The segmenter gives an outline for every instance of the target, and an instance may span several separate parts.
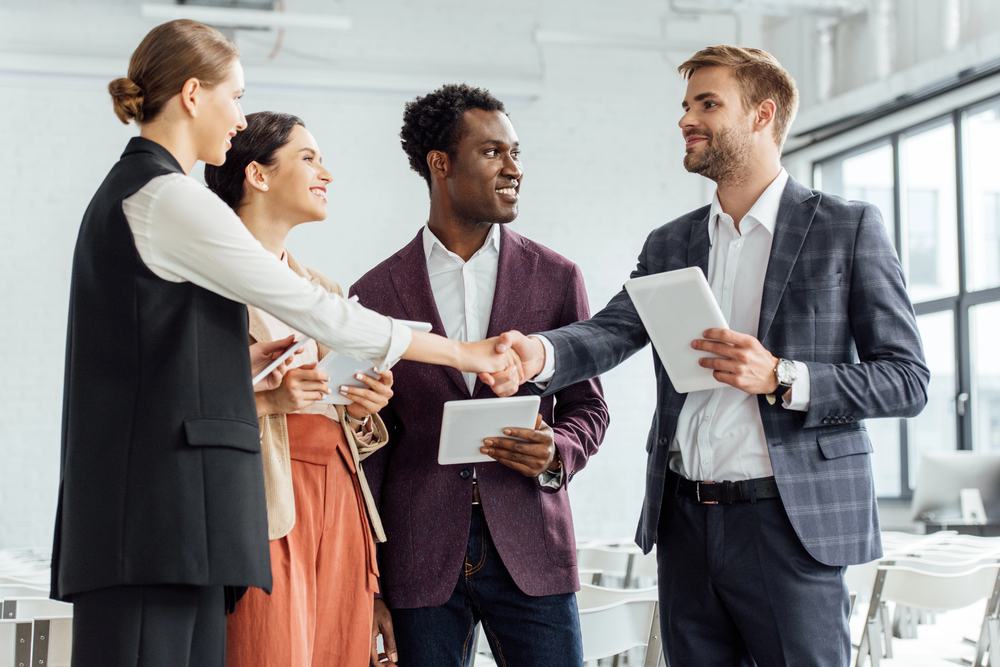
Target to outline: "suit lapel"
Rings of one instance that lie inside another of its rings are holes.
[[[820,193],[814,193],[790,177],[781,198],[763,289],[757,339],[764,342],[775,316],[779,303],[799,254],[821,198]]]
[[[498,268],[487,334],[487,338],[497,336],[515,326],[529,301],[538,265],[538,254],[526,247],[521,236],[508,230],[506,226],[501,224]],[[482,382],[477,377],[473,390],[473,397],[483,388]]]
[[[431,288],[422,238],[424,228],[420,229],[415,239],[399,252],[400,260],[391,267],[390,276],[398,297],[409,319],[432,323],[432,333],[447,337]],[[461,372],[451,367],[442,367],[443,372],[462,389],[463,393],[468,395],[468,388]]]
[[[496,336],[508,330],[519,317],[529,300],[538,263],[538,255],[526,247],[521,237],[501,226],[501,232],[498,269],[490,319],[487,331],[487,338]]]
[[[710,249],[709,236],[709,221],[710,209],[703,218],[692,223],[692,228],[690,233],[686,267],[692,267],[696,266],[701,268],[707,279]]]

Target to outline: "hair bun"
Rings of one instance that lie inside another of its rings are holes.
[[[143,116],[143,106],[144,96],[140,87],[129,78],[118,78],[111,82],[108,87],[109,92],[112,98],[115,113],[124,124],[128,124],[131,119],[141,123]]]

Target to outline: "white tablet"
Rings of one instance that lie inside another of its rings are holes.
[[[317,364],[316,368],[325,371],[331,379],[327,383],[332,392],[319,402],[331,404],[346,405],[354,402],[340,393],[340,386],[365,387],[363,383],[355,378],[356,373],[364,373],[373,379],[379,376],[373,371],[374,361],[370,360],[360,360],[331,351]],[[418,331],[429,333],[432,327],[431,323],[405,320],[394,320]]]
[[[626,282],[625,286],[675,390],[680,393],[719,388],[726,385],[714,379],[712,370],[699,365],[698,360],[711,354],[691,348],[692,341],[703,338],[703,331],[712,328],[730,328],[702,270],[696,266],[637,278]]]
[[[442,423],[438,457],[438,463],[442,465],[467,463],[490,462],[495,460],[479,452],[484,439],[494,437],[511,437],[503,435],[503,429],[508,427],[534,429],[540,403],[539,396],[521,396],[517,397],[461,400],[445,402]]]
[[[252,379],[252,384],[255,385],[262,380],[290,356],[296,352],[300,348],[313,338],[306,336],[300,340],[292,344],[282,355],[272,362],[262,371]]]

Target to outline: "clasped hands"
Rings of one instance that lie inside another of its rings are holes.
[[[701,358],[698,363],[703,367],[711,369],[716,380],[751,394],[772,394],[777,390],[778,384],[774,371],[779,360],[765,349],[756,337],[727,329],[713,328],[703,332],[704,339],[692,341],[692,348],[714,355]],[[521,374],[519,378],[507,372],[492,374],[483,373],[478,377],[499,396],[510,396],[517,392],[520,384],[537,376],[545,366],[545,348],[538,339],[529,337],[515,330],[507,332],[496,338],[498,349],[511,350],[517,354],[521,364]]]

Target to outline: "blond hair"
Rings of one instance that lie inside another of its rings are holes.
[[[795,81],[772,55],[759,49],[720,45],[705,48],[680,65],[677,70],[685,80],[689,80],[694,73],[700,69],[711,67],[728,67],[739,85],[741,101],[746,110],[754,109],[765,100],[770,99],[775,103],[776,108],[773,126],[773,136],[780,152],[798,109],[799,97]]]
[[[161,24],[148,33],[131,57],[127,78],[114,79],[108,86],[116,114],[123,123],[151,121],[159,114],[169,99],[181,92],[185,82],[194,77],[202,86],[209,88],[223,80],[229,73],[232,62],[239,58],[240,52],[234,43],[215,29],[192,20],[181,19]]]

